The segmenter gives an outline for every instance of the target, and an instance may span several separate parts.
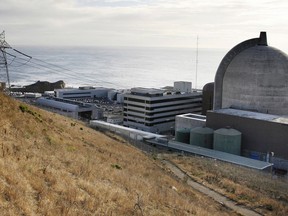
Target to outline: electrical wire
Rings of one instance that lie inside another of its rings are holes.
[[[50,72],[62,75],[75,79],[79,79],[79,76],[78,76],[74,74],[78,74],[75,71],[68,69],[58,65],[47,62],[37,58],[33,58],[33,57],[22,52],[16,49],[12,49],[16,52],[28,58],[24,58],[17,56],[16,56],[6,51],[3,51],[7,54],[14,57],[14,58],[9,64],[11,68],[12,66],[15,70],[16,69],[15,67],[29,66],[40,70],[45,69],[49,71]],[[96,81],[93,79],[86,77],[81,77],[81,80],[85,80],[90,83],[101,83],[99,84],[105,83],[120,87],[125,87],[120,85],[115,84],[115,83],[97,79],[99,81]],[[13,62],[20,64],[18,65],[12,65]],[[20,61],[25,61],[24,63]],[[72,72],[72,75],[71,73],[67,72]]]

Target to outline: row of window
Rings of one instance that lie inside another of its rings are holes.
[[[85,95],[83,94],[87,95],[91,95],[91,92],[79,92],[75,93],[77,92],[71,93],[73,92],[69,92],[67,93],[63,93],[63,97],[65,95]]]
[[[128,111],[128,108],[132,108],[130,110],[134,107],[136,108],[140,108],[144,109],[148,111],[158,110],[158,109],[171,107],[175,106],[192,105],[194,106],[192,107],[202,107],[202,101],[197,101],[199,102],[193,102],[195,103],[188,102],[180,104],[172,105],[168,105],[156,107],[148,107],[140,106],[132,104],[127,105],[129,104],[124,103],[124,111]],[[158,112],[161,113],[161,111]]]
[[[166,123],[173,122],[176,120],[171,120],[163,121],[155,123],[147,123],[139,122],[137,121],[124,118],[123,122],[124,120],[124,124],[125,126],[125,122],[132,122],[144,125],[150,127],[161,124]]]
[[[175,114],[171,115],[169,115],[158,117],[150,118],[148,117],[144,118],[134,115],[130,115],[132,114],[127,115],[125,112],[123,116],[129,118],[127,117],[132,117],[137,118],[142,120],[140,121],[153,121],[159,119],[171,119],[169,118],[175,119]],[[181,114],[180,112],[179,114]]]
[[[151,112],[144,112],[132,110],[124,109],[124,114],[126,117],[129,112],[129,116],[132,116],[131,112],[138,113],[143,115],[143,114],[147,116],[153,116],[158,114],[162,114],[179,111],[183,110],[192,109],[197,109],[198,107],[199,111],[202,111],[202,107],[200,106],[193,106],[195,107],[191,107],[180,109],[179,108],[177,109],[168,110],[164,112],[163,111],[150,113]]]
[[[159,97],[159,100],[152,101],[140,99],[134,98],[124,97],[124,100],[129,101],[142,103],[147,104],[154,104],[167,102],[180,101],[192,99],[197,99],[202,98],[202,95],[197,95],[197,96],[181,97],[177,98],[163,99],[165,98],[161,99]]]

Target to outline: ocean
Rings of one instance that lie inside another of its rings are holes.
[[[142,48],[120,47],[28,47],[22,46],[13,48],[33,58],[30,58],[22,54],[11,49],[6,49],[7,53],[10,81],[12,85],[26,85],[31,84],[37,81],[44,81],[55,82],[62,79],[68,87],[91,86],[96,86],[109,87],[119,89],[137,87],[149,87],[158,88],[166,86],[173,86],[173,81],[191,81],[193,88],[202,88],[207,82],[213,82],[216,71],[222,59],[227,51],[218,49],[198,49],[198,63],[196,67],[196,49],[184,48]],[[0,71],[0,79],[6,80],[5,71],[3,67]]]

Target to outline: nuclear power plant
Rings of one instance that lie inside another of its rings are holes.
[[[268,162],[273,163],[275,168],[288,170],[288,56],[281,51],[268,45],[267,40],[266,32],[261,32],[260,37],[247,40],[233,47],[225,56],[221,62],[216,73],[214,84],[210,83],[205,86],[203,90],[203,114],[206,114],[206,119],[204,126],[214,130],[213,142],[206,133],[207,129],[193,129],[193,125],[197,125],[200,119],[188,118],[190,115],[186,115],[176,117],[176,129],[190,127],[190,144],[194,144],[195,131],[201,132],[202,136],[207,138],[206,141],[212,143],[203,143],[202,147],[208,146],[213,149]],[[214,92],[210,91],[214,85]]]

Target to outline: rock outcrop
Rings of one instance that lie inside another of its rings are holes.
[[[65,87],[65,84],[63,80],[61,80],[54,83],[51,83],[47,81],[37,81],[36,83],[29,85],[25,86],[22,88],[11,88],[11,91],[16,92],[30,92],[39,93],[43,93],[46,91],[54,91],[54,89],[60,89]]]

